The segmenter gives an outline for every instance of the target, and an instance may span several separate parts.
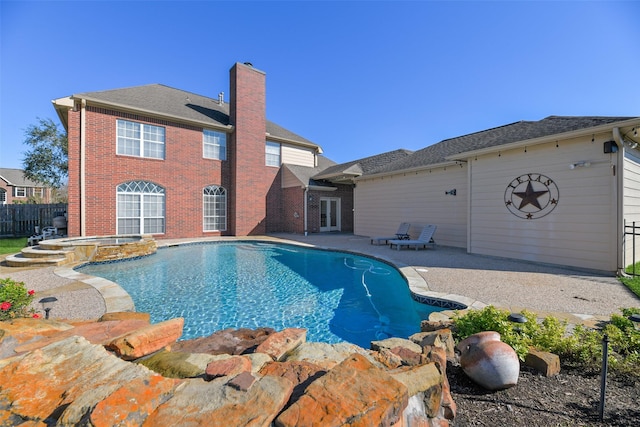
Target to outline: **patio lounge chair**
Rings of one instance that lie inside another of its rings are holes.
[[[415,246],[415,251],[420,247],[426,248],[427,245],[433,245],[435,248],[435,241],[433,237],[437,227],[434,225],[426,225],[417,239],[411,240],[404,240],[400,239],[394,240],[389,240],[388,243],[391,249],[395,244],[399,251],[401,246],[408,246],[406,247]]]
[[[383,243],[386,244],[391,240],[404,240],[409,239],[409,233],[410,224],[403,221],[400,225],[395,235],[390,237],[371,237],[371,245],[375,241],[378,245]]]

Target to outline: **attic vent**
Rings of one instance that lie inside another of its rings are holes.
[[[218,104],[222,105],[224,102],[224,92],[220,92],[218,96]]]

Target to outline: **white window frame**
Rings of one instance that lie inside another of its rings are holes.
[[[27,196],[27,188],[25,187],[15,187],[15,196],[13,197],[20,198],[26,198]]]
[[[267,140],[265,146],[265,166],[280,167],[281,165],[281,144],[276,142]]]
[[[34,197],[38,197],[43,198],[44,196],[44,188],[40,187],[36,187],[32,189],[33,195]]]
[[[118,119],[116,122],[116,154],[121,155],[159,159],[165,159],[165,153],[166,131],[164,127]]]
[[[223,187],[215,185],[211,185],[203,188],[203,231],[207,232],[212,231],[226,231],[227,227],[227,202],[226,189]]]
[[[117,188],[116,226],[117,234],[164,234],[166,225],[165,210],[165,192],[164,188],[150,182],[144,181],[131,181],[119,185]]]
[[[203,157],[207,159],[226,160],[226,133],[212,130],[204,129],[203,132]]]

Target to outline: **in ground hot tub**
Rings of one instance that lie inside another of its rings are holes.
[[[155,253],[157,249],[157,244],[151,235],[127,235],[125,236],[114,235],[110,236],[102,236],[67,238],[47,240],[39,242],[39,246],[43,249],[48,250],[56,250],[73,251],[75,254],[75,261],[80,261],[101,262],[131,258],[148,255]]]

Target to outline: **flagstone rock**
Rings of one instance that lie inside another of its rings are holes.
[[[398,355],[394,353],[389,349],[383,348],[378,351],[372,351],[373,356],[375,360],[381,364],[386,368],[390,369],[394,369],[399,367],[403,365],[403,359]]]
[[[440,409],[442,397],[442,375],[440,371],[433,362],[425,365],[401,368],[389,373],[393,378],[405,385],[407,388],[409,396],[419,395],[424,403],[426,413],[429,417],[434,418]]]
[[[173,351],[160,351],[151,355],[136,362],[152,370],[157,373],[169,378],[192,378],[204,375],[207,366],[210,362],[230,357],[230,355],[212,355],[196,353],[189,353]]]
[[[415,353],[422,354],[422,347],[408,339],[399,338],[393,337],[395,338],[388,338],[384,340],[374,341],[371,342],[371,350],[378,351],[382,348],[386,348],[390,350],[399,347],[403,347]]]
[[[250,359],[243,356],[231,356],[226,358],[212,361],[206,366],[205,373],[205,379],[210,380],[216,378],[225,376],[234,377],[242,373],[246,372],[250,373],[252,366]]]
[[[143,327],[148,326],[148,322],[134,319],[129,319],[131,320],[94,322],[85,324],[61,331],[48,337],[29,343],[24,344],[16,347],[15,351],[19,353],[36,349],[71,336],[82,336],[92,343],[105,345],[109,343],[113,340],[121,336],[138,330]]]
[[[180,341],[172,346],[172,350],[191,353],[220,354],[238,355],[252,352],[260,344],[270,335],[276,332],[271,328],[258,328],[254,330],[245,328],[235,329],[228,328],[214,333],[206,337]]]
[[[381,366],[368,351],[362,348],[353,344],[347,343],[341,343],[333,344],[314,342],[305,342],[292,351],[287,357],[287,361],[305,361],[316,364],[324,369],[328,370],[334,367],[355,353],[360,354],[367,358],[373,363],[377,363]]]
[[[321,377],[309,385],[303,395],[276,418],[275,423],[276,427],[309,426],[320,426],[327,427],[348,425],[353,427],[362,426],[392,426],[401,420],[403,411],[408,403],[408,390],[404,385],[373,365],[367,358],[358,354],[353,354]]]
[[[398,346],[391,349],[390,348],[390,352],[397,355],[402,361],[403,365],[411,366],[415,366],[424,363],[423,358],[421,353],[417,353],[402,346]]]
[[[168,379],[158,375],[152,375],[147,378],[137,378],[127,382],[97,404],[91,412],[90,417],[91,424],[95,427],[130,426],[140,426],[155,409],[170,398],[182,380]]]
[[[100,317],[98,321],[102,322],[104,321],[119,320],[129,320],[133,319],[146,321],[149,325],[150,321],[150,313],[140,312],[134,312],[128,311],[126,312],[112,312],[106,313]]]
[[[306,341],[306,329],[298,328],[288,328],[270,335],[254,350],[257,352],[267,354],[277,361],[282,360],[284,356],[292,352],[298,346]]]
[[[16,355],[15,347],[36,341],[74,327],[66,323],[55,320],[26,318],[19,318],[8,321],[0,322],[0,359]]]
[[[444,348],[446,351],[447,360],[453,361],[456,357],[455,352],[455,342],[451,330],[447,328],[443,328],[435,331],[417,333],[409,337],[409,339],[423,347],[426,346],[435,346]]]
[[[304,361],[287,360],[279,363],[273,362],[266,365],[260,370],[259,374],[264,375],[279,376],[287,379],[293,383],[294,387],[289,403],[294,403],[303,393],[307,386],[317,379],[323,376],[327,371],[318,365]]]
[[[108,344],[107,348],[116,352],[118,356],[126,360],[134,360],[155,352],[175,342],[182,334],[184,322],[184,318],[176,318],[159,323],[150,325],[115,339]]]
[[[177,388],[172,398],[161,405],[145,420],[144,426],[165,426],[198,427],[203,425],[214,427],[245,426],[249,427],[260,426],[268,427],[287,402],[293,388],[293,383],[283,378],[270,376],[266,376],[256,381],[246,392],[227,385],[229,378],[221,377],[208,382],[198,379],[187,380],[184,384]]]
[[[543,375],[548,377],[557,375],[560,371],[560,359],[558,355],[548,352],[541,351],[531,348],[524,361],[525,365],[535,369]]]

